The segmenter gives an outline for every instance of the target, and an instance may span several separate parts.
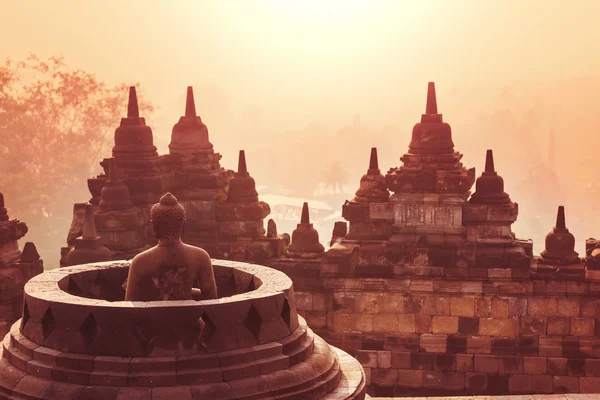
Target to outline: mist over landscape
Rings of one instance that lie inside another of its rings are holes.
[[[413,126],[425,110],[427,82],[436,82],[438,110],[452,127],[455,150],[463,154],[463,164],[481,174],[487,149],[493,149],[496,169],[504,179],[506,191],[519,206],[519,217],[513,229],[517,237],[534,240],[534,253],[543,251],[545,234],[553,228],[558,205],[566,206],[567,226],[576,238],[576,251],[583,255],[585,238],[600,236],[598,165],[595,151],[600,143],[600,57],[596,51],[600,36],[596,26],[600,3],[593,1],[432,1],[328,2],[241,1],[203,2],[118,1],[92,2],[47,1],[42,3],[4,2],[6,19],[1,26],[0,58],[14,61],[2,71],[10,71],[33,53],[41,60],[64,56],[64,71],[83,70],[106,84],[106,91],[87,91],[105,102],[86,97],[90,107],[85,116],[75,110],[56,131],[78,127],[80,136],[97,128],[102,120],[102,135],[80,143],[51,164],[66,166],[59,169],[36,164],[48,143],[28,140],[40,131],[16,122],[10,99],[27,99],[29,115],[48,98],[22,89],[36,79],[25,73],[19,83],[6,72],[0,75],[0,140],[7,146],[0,146],[0,189],[4,194],[9,214],[28,223],[27,241],[35,242],[47,268],[55,268],[71,222],[73,203],[90,199],[86,179],[101,172],[99,162],[110,155],[114,130],[126,113],[127,85],[139,84],[142,114],[152,129],[160,155],[167,152],[172,128],[184,111],[186,86],[194,86],[196,106],[225,168],[237,170],[238,150],[245,149],[249,172],[256,181],[260,199],[269,203],[280,232],[292,232],[303,201],[307,200],[322,243],[327,244],[344,200],[353,198],[362,174],[366,172],[371,147],[377,147],[381,172],[401,165],[400,157],[407,152]],[[82,100],[72,93],[62,93],[74,111]],[[60,87],[91,88],[76,79]],[[278,205],[298,207],[289,219]],[[91,110],[97,107],[107,111],[100,120]],[[44,126],[49,114],[41,114],[36,126]],[[93,151],[87,152],[87,143],[93,143]],[[76,144],[54,143],[64,148]]]

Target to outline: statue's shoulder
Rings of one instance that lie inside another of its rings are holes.
[[[210,261],[210,255],[203,249],[202,248],[186,244],[185,245],[185,250],[187,254],[195,260],[198,261],[204,261],[202,262]]]
[[[155,252],[155,248],[151,248],[138,254],[132,259],[131,263],[136,265],[141,263],[145,263],[150,260],[153,260],[156,256]]]

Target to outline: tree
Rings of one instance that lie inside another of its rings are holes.
[[[324,172],[323,180],[324,186],[326,190],[330,188],[333,189],[334,194],[337,194],[343,191],[343,186],[347,183],[348,179],[348,172],[340,161],[332,162]]]
[[[128,91],[126,84],[110,86],[92,74],[84,71],[70,68],[62,58],[51,57],[47,60],[42,60],[31,54],[26,60],[14,63],[8,58],[0,68],[0,191],[4,192],[10,215],[28,223],[30,230],[27,239],[35,242],[46,263],[57,264],[59,248],[65,240],[63,236],[71,220],[73,203],[84,201],[90,197],[85,180],[100,171],[99,160],[109,154],[112,143],[112,133],[119,123],[119,117],[125,115]],[[152,112],[152,106],[138,95],[140,110],[145,113]]]

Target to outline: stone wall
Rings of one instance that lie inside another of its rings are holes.
[[[597,310],[600,303],[600,283],[564,281],[525,280],[521,281],[432,278],[398,276],[378,277],[364,274],[344,273],[334,264],[311,265],[304,262],[279,262],[277,267],[292,277],[295,286],[298,311],[315,331],[330,343],[343,349],[356,357],[365,368],[372,395],[432,394],[587,393],[600,392],[600,341],[596,336],[600,327]]]

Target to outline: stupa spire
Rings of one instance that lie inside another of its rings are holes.
[[[108,177],[108,181],[112,182],[116,182],[118,179],[118,175],[116,165],[116,159],[111,159],[108,165],[109,172]]]
[[[95,226],[93,207],[91,204],[87,204],[85,208],[85,217],[83,225],[82,237],[85,239],[95,239],[97,236]]]
[[[372,146],[371,151],[369,167],[369,170],[375,170],[379,171],[378,160],[377,148]]]
[[[8,216],[7,209],[5,208],[5,204],[3,195],[4,194],[0,193],[0,222],[4,221],[8,221],[9,217]]]
[[[566,227],[564,206],[559,206],[557,214],[556,224],[552,231],[548,233],[545,239],[545,248],[541,255],[541,261],[547,265],[560,265],[575,264],[579,262],[578,253],[574,251],[575,247],[575,239],[573,235]]]
[[[429,82],[428,85],[427,99],[426,110],[426,114],[438,114],[437,103],[435,87],[435,83],[433,82]]]
[[[489,173],[493,173],[496,172],[495,169],[494,164],[493,153],[491,149],[488,149],[486,155],[485,172]]]
[[[112,259],[112,254],[110,250],[101,243],[101,239],[96,232],[94,217],[94,210],[92,204],[86,204],[85,209],[85,214],[82,233],[82,236],[77,238],[74,243],[74,246],[67,256],[67,263],[69,266],[95,262],[108,261]]]
[[[193,90],[192,86],[188,86],[187,89],[186,105],[185,116],[188,117],[196,117],[196,111],[194,97]]]
[[[137,96],[136,90],[135,86],[131,86],[129,89],[128,111],[127,116],[129,118],[139,118],[139,112]]]
[[[558,229],[564,230],[566,229],[566,225],[565,212],[564,206],[559,206],[557,214],[556,224],[555,228]]]
[[[245,152],[244,150],[240,150],[239,152],[238,165],[238,173],[247,173],[247,167],[246,163]]]
[[[319,241],[319,237],[318,233],[310,222],[308,203],[304,201],[302,211],[301,220],[296,229],[292,233],[292,239],[288,251],[292,256],[302,258],[311,258],[318,257],[324,250],[324,246]]]
[[[300,224],[301,223],[305,224],[309,224],[310,222],[310,218],[309,214],[308,203],[304,201],[303,205]]]

